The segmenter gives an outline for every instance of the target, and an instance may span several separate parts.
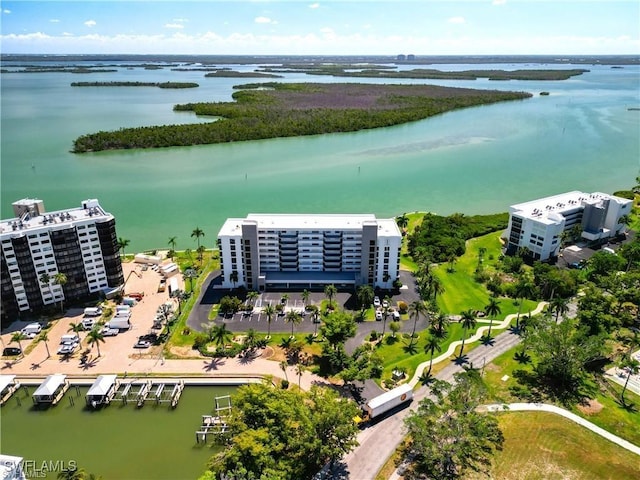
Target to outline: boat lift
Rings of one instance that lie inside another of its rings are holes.
[[[226,419],[229,415],[231,411],[231,397],[228,395],[215,398],[215,415],[202,415],[202,422],[199,430],[195,431],[196,437],[196,443],[200,443],[200,441],[206,443],[209,435],[220,435],[226,433],[228,429],[228,425]]]

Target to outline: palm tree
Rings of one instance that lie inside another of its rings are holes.
[[[47,352],[47,358],[49,358],[51,357],[49,349],[47,342],[49,340],[48,333],[45,331],[44,331],[40,334],[39,341],[40,342],[44,342],[45,347]]]
[[[387,305],[385,308],[384,306],[382,311],[383,321],[383,330],[381,336],[381,342],[384,337],[385,332],[386,328],[386,322],[388,318],[388,316],[390,312],[390,307]]]
[[[492,325],[494,317],[501,313],[501,309],[499,305],[501,303],[493,296],[489,298],[489,303],[485,306],[484,310],[485,314],[489,317],[490,322],[489,326],[489,330],[487,334],[487,338],[491,338],[491,333]]]
[[[200,245],[196,250],[197,253],[200,266],[201,268],[203,259],[204,254],[206,251],[206,247],[205,247],[202,245]]]
[[[471,308],[460,313],[462,317],[461,322],[464,331],[462,341],[461,348],[459,356],[462,357],[467,331],[470,329],[474,329],[477,323],[475,313]]]
[[[187,279],[189,280],[190,288],[190,292],[193,292],[193,279],[198,277],[197,273],[194,269],[190,268],[189,268],[185,270],[183,274],[183,278],[186,280]]]
[[[78,468],[74,469],[67,468],[65,469],[61,469],[57,476],[57,480],[83,480],[87,477],[87,473],[83,468]]]
[[[440,353],[442,349],[440,345],[440,339],[433,335],[430,335],[424,348],[425,353],[430,353],[430,360],[429,369],[426,375],[430,375],[432,368],[434,354],[436,350]]]
[[[197,242],[198,247],[200,247],[200,238],[205,236],[205,233],[198,227],[197,227],[192,231],[191,236],[192,238],[195,237]]]
[[[215,325],[210,329],[210,336],[211,340],[215,343],[216,347],[224,346],[232,337],[232,332],[227,329],[226,324],[219,325],[221,326]]]
[[[408,227],[409,221],[408,217],[407,217],[406,213],[402,213],[404,214],[401,216],[396,217],[396,222],[398,226],[401,230],[403,235],[407,234],[406,233],[406,228]]]
[[[98,328],[93,328],[88,334],[86,338],[89,345],[95,345],[97,349],[98,353],[98,357],[102,356],[101,355],[99,347],[100,342],[104,343],[105,341],[103,335]]]
[[[319,322],[319,317],[320,313],[319,308],[317,305],[310,305],[308,308],[311,313],[311,318],[314,324],[314,330],[313,337],[317,337],[317,330]]]
[[[449,326],[450,321],[448,316],[442,312],[437,312],[431,319],[432,329],[436,334],[437,338],[444,338],[446,335],[446,331],[448,324]]]
[[[264,314],[267,316],[268,327],[267,338],[270,338],[270,326],[273,318],[276,314],[277,312],[274,306],[270,303],[263,307],[262,312]]]
[[[280,362],[279,365],[281,369],[285,375],[285,379],[288,383],[287,369],[288,365],[287,361],[284,360]]]
[[[305,308],[305,310],[308,305],[308,304],[310,297],[310,293],[308,290],[304,289],[301,294],[301,297]]]
[[[67,277],[64,273],[60,272],[59,272],[54,275],[54,281],[53,279],[54,284],[61,286],[62,290],[62,296],[60,300],[61,313],[62,312],[64,312],[63,306],[64,296],[64,285],[66,285],[68,281]]]
[[[410,344],[413,345],[413,341],[416,329],[417,321],[421,315],[427,315],[427,310],[426,306],[422,300],[416,300],[410,304],[408,310],[410,318],[414,318],[414,322],[411,336],[411,340]]]
[[[302,320],[302,318],[299,313],[294,310],[290,310],[286,315],[284,319],[285,321],[286,322],[291,323],[291,337],[295,336],[294,335],[294,326],[299,324]]]
[[[81,322],[76,322],[78,323],[71,322],[67,331],[67,332],[71,332],[76,333],[79,337],[80,332],[84,332],[84,327]]]
[[[172,259],[175,254],[175,250],[177,242],[177,237],[175,236],[171,236],[173,237],[169,237],[168,244],[170,247],[170,249],[168,253],[169,258]]]
[[[253,307],[255,304],[256,299],[261,295],[257,292],[258,291],[252,290],[247,293],[247,300]]]
[[[432,276],[430,284],[431,284],[431,291],[433,295],[433,298],[434,302],[437,301],[437,295],[442,294],[446,291],[442,282],[436,275]]]
[[[130,240],[119,237],[117,241],[118,249],[121,250],[123,259],[126,257],[125,252],[126,247],[130,244]]]
[[[303,374],[304,370],[304,367],[299,362],[296,366],[295,371],[298,377],[299,387],[301,390],[301,378]]]
[[[40,275],[39,280],[42,284],[47,286],[50,294],[51,292],[51,287],[50,285],[51,279],[50,275],[46,272],[44,272]]]
[[[252,349],[256,347],[257,337],[255,329],[251,328],[249,328],[246,333],[244,338],[243,343],[244,348]]]
[[[233,288],[235,289],[237,283],[239,278],[239,274],[237,270],[233,270],[230,274],[229,280],[233,283]]]
[[[568,312],[569,308],[569,303],[568,299],[560,297],[555,297],[551,302],[551,311],[555,312],[555,317],[556,323],[558,323],[560,314],[564,317],[564,315]]]
[[[525,278],[521,278],[516,285],[515,294],[516,294],[516,298],[520,300],[519,305],[516,321],[516,328],[519,328],[519,323],[522,305],[525,299],[529,297],[533,294],[535,287],[533,283],[529,279]]]
[[[375,294],[373,288],[369,285],[362,285],[358,287],[356,295],[360,304],[361,309],[363,313],[371,304],[374,298]]]
[[[21,332],[15,332],[11,337],[10,343],[17,343],[20,349],[20,356],[24,358],[24,353],[22,348],[21,341],[26,339],[27,337]]]
[[[640,370],[640,362],[632,357],[627,357],[621,366],[627,369],[627,377],[621,393],[621,401],[623,405],[626,405],[624,397],[631,374],[637,374]]]
[[[333,298],[337,293],[337,289],[334,284],[330,284],[325,287],[324,292],[325,296],[327,297],[329,304],[329,308],[331,309],[333,308],[332,303]]]

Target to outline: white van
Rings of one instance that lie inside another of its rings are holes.
[[[84,316],[90,317],[99,316],[102,314],[102,310],[100,308],[94,307],[89,307],[84,309]]]
[[[131,309],[132,308],[128,305],[120,305],[116,306],[116,314],[121,312],[130,313]]]
[[[42,328],[40,324],[38,323],[31,323],[24,327],[21,331],[22,334],[28,338],[35,338],[35,336],[41,332]]]
[[[79,337],[77,333],[72,333],[74,334],[66,334],[61,336],[60,344],[63,345],[70,345],[75,343],[79,343],[80,341]]]

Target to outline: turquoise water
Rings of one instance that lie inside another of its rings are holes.
[[[3,219],[11,215],[11,202],[29,195],[43,199],[48,210],[78,206],[83,199],[97,197],[108,211],[116,215],[119,235],[131,241],[130,250],[166,248],[169,236],[178,236],[178,249],[197,247],[190,233],[197,225],[205,231],[204,244],[213,247],[217,231],[226,218],[256,212],[371,212],[383,217],[422,209],[447,214],[458,211],[468,214],[506,211],[509,204],[574,189],[609,192],[630,187],[640,168],[640,112],[627,109],[640,106],[640,66],[612,69],[607,66],[589,66],[590,72],[570,80],[553,82],[427,81],[442,85],[531,91],[535,96],[528,100],[472,108],[405,125],[361,132],[216,145],[75,155],[69,152],[74,139],[81,134],[132,126],[206,121],[186,112],[173,113],[173,104],[194,101],[228,101],[234,84],[246,83],[243,79],[203,78],[204,73],[138,69],[85,76],[59,73],[2,74],[1,209]],[[71,81],[198,81],[198,89],[170,90],[151,88],[71,88]],[[289,74],[284,81],[340,82],[345,79]],[[441,65],[440,69],[489,68],[522,68],[522,65]],[[551,96],[538,96],[541,91],[549,91]],[[403,80],[396,83],[419,83]]]
[[[125,406],[117,401],[98,411],[89,410],[85,406],[84,396],[88,388],[80,388],[80,397],[72,386],[62,400],[55,406],[45,410],[35,410],[30,397],[19,391],[1,409],[2,427],[0,435],[2,453],[21,456],[32,466],[50,462],[68,466],[73,462],[79,467],[104,479],[137,480],[168,480],[198,478],[205,470],[208,459],[217,452],[214,446],[196,443],[195,432],[200,425],[202,415],[213,413],[215,397],[232,393],[236,387],[186,387],[176,409],[150,402],[138,409],[131,403]],[[34,471],[28,478],[40,478]],[[57,478],[55,472],[45,478]],[[70,403],[69,396],[75,400],[74,405]],[[35,387],[30,387],[28,392],[33,393]],[[21,399],[20,407],[15,396]]]

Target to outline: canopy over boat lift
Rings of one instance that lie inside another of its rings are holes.
[[[47,377],[34,393],[32,397],[35,404],[49,404],[54,405],[58,403],[68,389],[70,385],[64,374],[55,374],[47,376]]]
[[[97,408],[99,406],[109,404],[114,397],[118,389],[120,383],[115,374],[110,375],[99,375],[85,396],[87,405],[93,408]]]

